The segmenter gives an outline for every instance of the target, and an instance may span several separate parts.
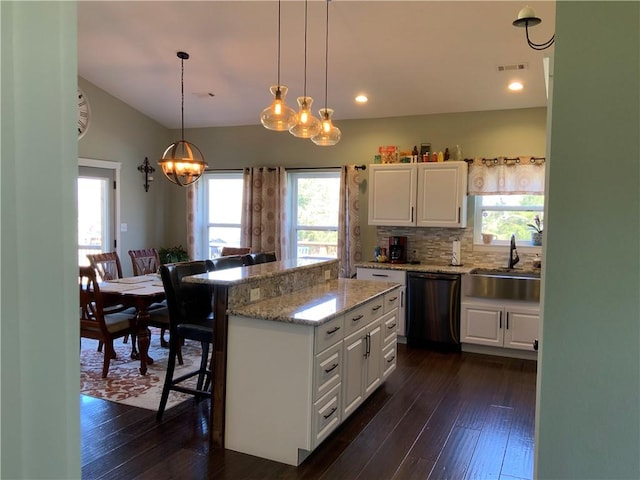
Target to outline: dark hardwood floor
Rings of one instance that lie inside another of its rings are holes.
[[[208,403],[188,401],[167,411],[161,424],[156,423],[154,412],[83,396],[81,400],[82,448],[82,475],[84,479],[305,479],[483,479],[511,480],[533,478],[533,459],[536,364],[530,361],[463,353],[441,353],[399,345],[398,368],[383,385],[298,468],[231,451],[210,449],[208,441]]]

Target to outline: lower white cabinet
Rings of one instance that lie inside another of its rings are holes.
[[[381,382],[382,331],[379,318],[344,339],[344,405],[343,410],[345,417],[352,413],[362,402]]]
[[[391,304],[397,306],[398,310],[398,316],[397,335],[403,337],[406,335],[405,321],[406,315],[406,309],[405,305],[406,295],[406,271],[402,270],[398,270],[381,268],[371,268],[357,267],[357,279],[362,280],[368,280],[395,283],[402,285],[399,289],[393,292],[386,297],[386,302]]]
[[[464,343],[514,349],[534,351],[533,345],[538,336],[539,323],[540,317],[538,307],[530,307],[489,302],[485,303],[477,302],[463,302],[461,312],[461,342]]]
[[[379,386],[395,368],[398,309],[394,301],[389,300],[399,293],[397,289],[375,297],[358,307],[318,327],[235,315],[229,317],[227,344],[227,370],[225,424],[225,448],[297,466]]]

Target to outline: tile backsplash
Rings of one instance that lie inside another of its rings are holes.
[[[407,236],[407,261],[417,260],[423,263],[448,264],[451,260],[453,240],[459,240],[461,244],[461,264],[477,264],[497,266],[507,266],[509,246],[489,247],[473,245],[473,227],[461,228],[377,227],[377,244],[381,247],[389,247],[389,236]],[[535,251],[531,249],[524,250],[521,246],[517,246],[520,259],[519,266],[525,265],[530,266],[535,256]],[[364,260],[373,260],[373,252],[363,252]]]

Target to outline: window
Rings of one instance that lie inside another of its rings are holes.
[[[208,258],[215,258],[219,256],[222,246],[240,247],[243,186],[243,172],[225,172],[223,173],[206,173],[201,180],[205,181],[204,192],[205,243],[208,247]]]
[[[289,198],[291,225],[290,258],[337,258],[338,222],[339,212],[340,170],[313,171],[288,171],[290,194]]]
[[[506,245],[514,233],[516,240],[520,245],[531,245],[531,235],[532,229],[529,224],[535,225],[534,217],[538,215],[542,219],[544,204],[544,195],[475,195],[474,244],[482,244],[482,233],[497,235],[491,244]]]

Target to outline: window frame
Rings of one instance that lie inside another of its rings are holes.
[[[218,227],[221,228],[239,228],[241,233],[242,225],[242,213],[238,224],[232,223],[210,223],[209,208],[210,191],[208,179],[225,179],[242,180],[244,185],[244,175],[242,170],[230,170],[228,171],[213,171],[205,172],[200,180],[203,184],[202,191],[202,213],[200,216],[202,220],[202,225],[200,239],[202,247],[201,250],[209,259],[216,258],[211,256],[211,249],[209,243],[209,229]]]
[[[297,180],[303,178],[334,178],[340,180],[341,176],[341,168],[331,167],[326,168],[306,169],[297,169],[287,170],[289,192],[287,201],[288,217],[290,219],[288,223],[288,233],[290,240],[288,250],[288,257],[294,259],[298,259],[298,248],[297,246],[298,232],[302,230],[325,231],[335,231],[339,236],[339,204],[338,207],[338,216],[335,227],[326,225],[320,226],[298,226],[297,222],[298,206],[297,200],[298,196]],[[338,192],[338,203],[339,201],[339,190]]]
[[[481,235],[482,233],[482,216],[483,210],[488,210],[501,212],[530,210],[543,217],[545,206],[545,200],[544,195],[534,194],[543,197],[543,205],[538,206],[534,205],[521,206],[515,205],[512,206],[508,205],[497,206],[489,205],[483,205],[483,196],[508,195],[510,194],[501,194],[473,195],[474,199],[474,216],[473,239],[474,248],[479,247],[489,249],[507,246],[509,245],[509,240],[495,240],[489,245],[483,243]],[[541,251],[541,247],[532,245],[531,240],[525,243],[521,240],[518,240],[518,248],[529,248],[535,251]],[[520,196],[525,194],[516,194]]]

